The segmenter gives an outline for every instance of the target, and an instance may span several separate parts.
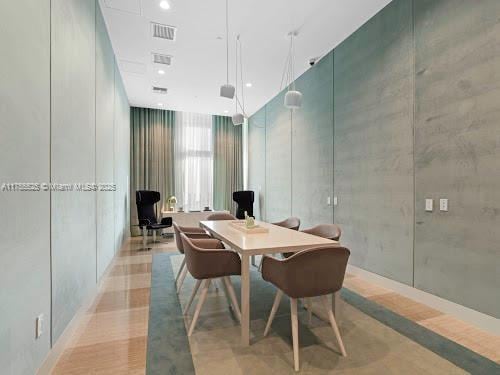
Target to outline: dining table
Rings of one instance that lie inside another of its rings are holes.
[[[250,258],[257,255],[267,255],[298,252],[307,249],[319,247],[324,247],[339,246],[339,242],[260,221],[255,221],[255,225],[263,230],[259,232],[247,232],[236,227],[237,223],[233,220],[220,220],[216,221],[200,221],[200,227],[206,230],[210,235],[226,244],[233,250],[240,254],[241,260],[241,342],[244,347],[250,345]],[[332,299],[332,306],[334,314],[338,316],[338,309],[340,297],[340,293],[338,291]]]

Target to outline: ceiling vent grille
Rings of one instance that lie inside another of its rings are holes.
[[[169,66],[172,65],[172,56],[168,55],[153,53],[152,56],[153,63],[167,65]]]
[[[158,38],[170,40],[174,41],[176,37],[176,28],[172,26],[165,25],[153,22],[152,25],[152,33],[153,37]]]
[[[167,88],[157,86],[153,86],[152,89],[153,92],[157,94],[167,94],[168,90]]]

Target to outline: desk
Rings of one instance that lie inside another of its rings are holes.
[[[256,221],[256,224],[270,229],[268,233],[250,234],[243,233],[230,225],[230,220],[226,221],[201,221],[200,226],[209,232],[213,237],[217,238],[231,246],[232,249],[238,252],[241,256],[241,334],[242,344],[246,346],[250,345],[250,275],[249,271],[250,263],[250,257],[254,255],[262,255],[289,252],[295,252],[314,247],[339,246],[338,242],[281,227],[264,222]],[[336,297],[332,299],[334,310],[339,304],[334,302],[338,299],[338,292]]]
[[[188,212],[168,211],[162,210],[162,217],[171,217],[173,222],[176,222],[179,226],[198,227],[201,220],[206,220],[209,215],[216,213],[229,213],[229,211],[210,211]],[[167,233],[174,233],[172,226],[165,231]]]

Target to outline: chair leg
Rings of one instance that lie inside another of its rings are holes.
[[[299,347],[298,328],[297,305],[297,299],[290,299],[291,309],[291,314],[292,336],[293,345],[294,363],[294,367],[295,371],[299,371],[300,366],[299,365]]]
[[[268,320],[264,333],[264,336],[267,336],[268,333],[280,303],[283,293],[282,291],[278,289]]]
[[[206,299],[206,298],[211,281],[210,279],[203,280],[203,282],[202,289],[196,309],[189,329],[188,336],[191,336],[193,332],[195,327],[202,307]]]
[[[185,256],[182,261],[181,265],[178,271],[175,279],[175,283],[177,284],[179,277],[181,274],[185,266]]]
[[[312,298],[306,298],[305,300],[308,312],[308,324],[311,325],[312,321]]]
[[[143,250],[148,250],[146,246],[147,246],[147,231],[146,226],[143,226],[142,232],[143,240]]]
[[[202,280],[197,280],[194,288],[191,295],[189,300],[184,311],[184,315],[187,315],[194,299],[201,284]]]
[[[177,287],[177,293],[179,293],[182,287],[183,283],[188,271],[186,266],[185,266],[182,271],[180,275],[179,280]]]
[[[228,290],[232,305],[237,317],[241,324],[241,314],[236,296],[231,280],[229,276],[223,277],[223,281],[226,286],[227,290]]]
[[[230,297],[229,292],[227,288],[226,284],[223,280],[222,282],[222,286],[224,293],[225,294],[228,305],[229,310],[232,311],[233,311],[232,303]]]
[[[330,323],[331,325],[339,345],[343,357],[347,356],[345,349],[335,318],[332,310],[332,306],[329,300],[328,295],[325,295],[323,299],[329,317]]]
[[[156,230],[153,230],[153,243],[156,243]]]

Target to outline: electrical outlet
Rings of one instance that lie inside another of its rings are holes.
[[[333,202],[334,206],[337,206],[338,204],[338,200],[337,196],[334,196]]]
[[[440,199],[440,211],[442,211],[447,212],[448,210],[448,199]]]
[[[44,318],[43,313],[36,318],[35,336],[37,340],[43,333],[43,322]]]
[[[425,211],[430,212],[434,211],[433,210],[433,199],[425,199]]]

